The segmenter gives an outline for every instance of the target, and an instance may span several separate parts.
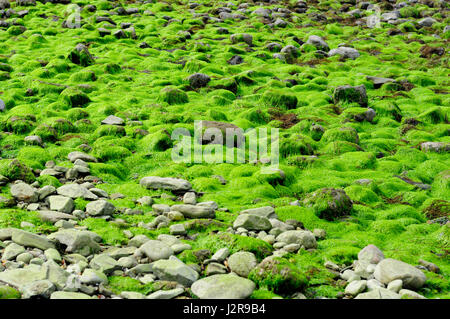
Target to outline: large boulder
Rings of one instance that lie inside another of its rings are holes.
[[[201,299],[246,299],[251,295],[256,287],[252,281],[232,274],[218,274],[201,279],[197,281],[192,285],[191,289],[194,294]]]
[[[69,214],[70,213],[72,212],[75,206],[73,199],[69,197],[58,195],[52,195],[54,196],[49,196],[46,200],[48,201],[50,208],[50,210]]]
[[[178,192],[186,192],[192,189],[192,185],[187,181],[182,179],[174,178],[167,178],[156,176],[149,176],[141,179],[140,181],[140,185],[148,189],[161,189],[173,191]]]
[[[340,189],[330,188],[324,188],[307,195],[303,203],[308,207],[312,207],[315,213],[319,218],[323,218],[328,220],[332,220],[339,217],[342,217],[349,214],[352,209],[353,205],[351,200],[344,190]]]
[[[394,280],[401,279],[403,283],[404,288],[414,289],[418,289],[422,287],[427,279],[425,275],[422,271],[415,267],[411,265],[401,261],[389,258],[383,260],[377,264],[376,268],[375,266],[374,276],[377,280],[384,284],[388,284]]]

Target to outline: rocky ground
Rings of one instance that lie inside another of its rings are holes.
[[[103,299],[239,298],[272,299],[354,298],[358,299],[449,298],[450,187],[448,67],[449,5],[444,1],[169,1],[70,1],[0,0],[0,150],[0,298]],[[170,134],[179,127],[193,133],[196,119],[216,128],[279,128],[280,166],[270,174],[261,174],[264,160],[236,164],[175,163],[170,156],[177,143]]]

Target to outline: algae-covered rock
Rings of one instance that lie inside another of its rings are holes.
[[[340,189],[328,188],[324,188],[307,195],[304,201],[305,206],[312,208],[317,216],[324,219],[331,220],[348,215],[351,212],[353,205],[352,201],[344,191]]]

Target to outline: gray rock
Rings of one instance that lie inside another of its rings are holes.
[[[183,192],[191,190],[192,186],[188,181],[182,179],[172,178],[167,178],[155,176],[148,176],[150,177],[145,177],[140,180],[140,185],[148,189],[164,189],[179,192]]]
[[[85,153],[77,151],[76,151],[69,153],[68,156],[69,161],[74,162],[78,159],[82,160],[85,162],[97,162],[97,159]]]
[[[287,231],[282,233],[275,238],[279,242],[283,242],[287,244],[299,244],[300,246],[304,246],[306,249],[317,248],[317,243],[315,237],[310,231],[298,230],[290,230],[292,231]]]
[[[365,280],[357,280],[350,282],[347,286],[345,290],[345,294],[353,296],[355,296],[362,292],[366,289],[367,285],[367,281]]]
[[[52,260],[56,262],[61,262],[62,260],[60,253],[55,249],[54,248],[50,248],[46,250],[45,249],[44,254],[47,260]]]
[[[102,121],[101,120],[101,124],[106,125],[124,125],[124,120],[122,118],[112,115],[110,115]]]
[[[50,210],[70,214],[73,210],[75,206],[74,202],[72,198],[59,195],[48,196],[47,200],[49,204],[50,208]]]
[[[171,247],[165,243],[162,242],[158,240],[148,240],[147,242],[142,245],[139,249],[141,251],[147,256],[150,260],[155,261],[162,259],[167,259],[174,254],[174,253]]]
[[[401,261],[389,258],[385,259],[378,263],[375,269],[374,276],[377,280],[384,284],[387,284],[396,279],[401,279],[403,283],[403,287],[406,288],[418,289],[423,286],[426,280],[426,277],[422,271],[413,266]]]
[[[406,289],[402,289],[399,291],[399,295],[400,295],[402,299],[428,299],[422,295],[421,295],[414,291]]]
[[[41,271],[46,274],[46,279],[50,280],[56,286],[57,290],[61,290],[65,287],[70,275],[70,273],[69,273],[63,269],[56,263],[52,260],[47,260],[42,266]]]
[[[136,202],[142,205],[143,206],[151,206],[154,202],[153,198],[149,196],[144,196],[140,198],[136,201]]]
[[[401,290],[403,285],[403,281],[401,279],[397,279],[392,281],[388,284],[387,289],[396,293],[397,293]]]
[[[212,208],[203,206],[194,205],[182,204],[178,204],[180,205],[175,205],[171,206],[171,210],[181,212],[185,218],[214,218],[215,216],[215,212]]]
[[[56,188],[55,187],[50,185],[47,185],[38,190],[39,201],[44,199],[50,195],[55,193],[56,192]]]
[[[269,230],[273,227],[272,226],[270,222],[267,218],[256,215],[250,214],[240,214],[236,219],[233,224],[233,228],[236,229],[240,227],[242,227],[248,230]]]
[[[337,55],[339,55],[344,58],[349,59],[355,59],[359,57],[360,55],[357,49],[346,47],[338,47],[340,48],[333,49],[328,52],[328,56],[331,57]]]
[[[125,299],[145,299],[145,297],[142,293],[130,291],[123,291],[122,293],[121,291],[120,297],[124,298]]]
[[[255,284],[250,280],[231,274],[226,274],[222,275],[215,275],[204,278],[197,281],[191,286],[191,289],[194,294],[201,299],[246,299],[252,294],[255,288]]]
[[[323,51],[328,52],[330,49],[327,43],[320,37],[315,35],[311,35],[306,42],[308,44],[310,44],[314,46],[318,49]]]
[[[32,264],[23,268],[7,270],[0,272],[0,282],[7,284],[17,289],[21,290],[25,285],[33,282],[39,280],[46,280],[46,274],[42,271],[40,266]]]
[[[445,152],[450,152],[450,143],[438,142],[425,142],[420,144],[421,150],[425,152],[434,152],[438,153]]]
[[[10,243],[5,249],[2,255],[2,260],[13,260],[19,255],[25,252],[25,248],[22,246],[15,243]]]
[[[15,229],[12,234],[12,241],[16,243],[17,244],[27,247],[32,247],[44,250],[51,248],[55,248],[55,244],[50,240],[42,236],[40,236],[36,234],[21,230],[17,229]]]
[[[265,207],[260,207],[256,208],[248,209],[241,211],[240,214],[249,214],[256,215],[270,219],[275,218],[275,219],[278,218],[277,213],[276,215],[275,210],[273,207],[269,206],[263,206]]]
[[[90,215],[91,216],[108,216],[113,215],[116,209],[114,205],[105,200],[100,199],[102,200],[98,200],[88,203],[86,206],[86,213]]]
[[[88,189],[78,184],[66,184],[56,189],[58,190],[56,192],[60,195],[72,198],[72,199],[81,198],[88,200],[97,200],[98,196],[89,191]]]
[[[224,274],[228,273],[228,272],[227,268],[223,265],[216,262],[209,262],[205,270],[206,276],[210,276],[218,274]]]
[[[108,279],[106,275],[101,271],[88,268],[86,269],[85,269],[80,279],[83,284],[91,285],[104,284],[108,284]]]
[[[223,262],[228,257],[230,253],[229,249],[225,247],[218,250],[216,252],[211,258],[211,259],[216,261],[219,262]]]
[[[40,136],[33,135],[31,136],[26,136],[24,139],[24,140],[27,144],[34,145],[42,145],[43,142]]]
[[[187,233],[187,232],[183,224],[174,224],[169,227],[170,234],[175,235],[183,235]]]
[[[37,190],[33,187],[25,183],[16,183],[18,184],[13,184],[10,189],[11,194],[17,201],[21,201],[31,203],[37,202],[38,200],[38,195]]]
[[[41,220],[46,221],[53,222],[51,223],[56,223],[60,221],[68,220],[72,220],[76,218],[75,216],[68,214],[59,212],[43,210],[41,211],[37,211]]]
[[[12,235],[13,231],[14,233],[15,228],[0,228],[0,241],[9,240],[11,239]]]
[[[98,270],[108,275],[112,274],[115,270],[119,270],[122,268],[121,267],[117,261],[111,257],[105,254],[101,254],[99,255],[95,255],[92,259],[89,264],[91,268],[95,269],[93,270]]]
[[[65,229],[59,231],[55,233],[50,234],[48,237],[65,246],[66,247],[65,252],[68,253],[74,253],[79,254],[83,256],[88,256],[92,254],[100,251],[101,247],[96,241],[96,237],[92,233],[88,231],[81,231],[73,229]]]
[[[56,289],[55,285],[50,281],[48,280],[37,280],[24,285],[21,290],[23,299],[38,298],[43,298],[47,299],[51,297],[50,296]]]
[[[370,244],[362,249],[358,254],[358,260],[360,261],[364,261],[373,264],[377,264],[385,258],[383,253],[379,248],[374,245]]]
[[[255,15],[266,18],[270,18],[271,12],[271,10],[267,8],[263,8],[261,7],[256,9],[251,13],[254,15]]]
[[[152,264],[152,268],[155,275],[161,280],[176,281],[184,286],[189,287],[199,278],[199,274],[190,267],[186,265],[175,257],[171,256],[169,260],[163,260],[163,259],[156,261]]]
[[[183,203],[186,204],[193,205],[197,204],[196,196],[194,192],[186,192],[183,197]]]
[[[6,106],[4,101],[0,99],[0,112],[3,112],[5,110]]]
[[[23,262],[25,264],[29,264],[32,259],[33,259],[33,255],[32,254],[28,252],[23,252],[25,253],[22,253],[16,257],[16,261],[20,263],[21,262]]]
[[[184,293],[184,289],[182,288],[174,288],[176,289],[166,290],[160,290],[153,293],[147,296],[146,299],[160,299],[158,300],[167,299],[172,299]]]
[[[257,260],[254,254],[250,252],[238,252],[231,255],[228,259],[228,265],[233,272],[242,277],[247,278],[251,270],[257,266]]]
[[[423,19],[418,21],[418,24],[423,27],[431,27],[434,23],[438,22],[436,20],[430,17],[427,17]]]
[[[371,291],[365,293],[361,293],[354,298],[355,299],[400,299],[400,295],[387,289],[383,288],[378,288]]]
[[[129,246],[137,247],[137,248],[141,247],[144,243],[150,240],[147,236],[143,235],[137,235],[131,239],[128,243]]]
[[[90,296],[84,293],[76,292],[56,291],[51,294],[50,299],[98,299]]]
[[[377,280],[375,279],[371,279],[367,281],[367,287],[368,291],[370,291],[379,288],[385,288],[384,285]]]

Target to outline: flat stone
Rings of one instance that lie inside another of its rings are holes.
[[[271,218],[277,219],[278,217],[276,213],[274,208],[270,206],[263,206],[265,207],[261,207],[244,210],[239,213],[240,214],[248,214],[257,215],[261,217],[266,217],[264,218],[273,219]]]
[[[361,293],[357,295],[354,299],[400,299],[400,295],[389,290],[384,288],[378,288],[371,291],[365,293]]]
[[[12,234],[12,241],[16,243],[17,244],[27,247],[31,247],[38,248],[42,250],[45,250],[51,248],[55,248],[55,244],[50,240],[42,236],[32,233],[21,230],[15,229]]]
[[[335,55],[339,55],[343,57],[344,58],[355,59],[359,57],[361,55],[360,54],[357,49],[346,47],[338,47],[340,48],[333,49],[328,52],[328,56],[330,57]]]
[[[21,290],[21,288],[27,284],[31,283],[38,280],[46,280],[46,274],[42,271],[40,266],[36,265],[30,265],[23,268],[7,270],[0,272],[0,282],[7,284],[17,289]]]
[[[184,286],[189,287],[199,278],[199,274],[190,267],[185,264],[176,258],[177,257],[172,256],[169,260],[163,260],[163,259],[156,261],[152,264],[152,268],[155,275],[161,280],[176,281]]]
[[[167,299],[172,299],[184,293],[184,289],[182,288],[174,288],[176,289],[166,290],[160,290],[153,293],[147,296],[146,299],[160,299],[158,300]]]
[[[169,227],[170,234],[175,235],[183,235],[187,233],[187,232],[183,224],[174,224]]]
[[[167,178],[155,176],[148,176],[150,177],[145,177],[140,180],[140,185],[148,189],[162,189],[180,192],[187,191],[191,190],[192,186],[188,181],[182,179],[172,178]]]
[[[72,198],[72,199],[81,198],[88,200],[97,200],[98,196],[89,191],[88,189],[78,184],[65,184],[57,189],[57,193],[64,196]]]
[[[70,292],[60,291],[56,291],[51,294],[50,299],[97,299],[96,297],[92,297],[86,294],[77,292]]]
[[[179,205],[175,205],[171,206],[171,210],[181,212],[185,218],[215,218],[215,214],[214,210],[208,207],[200,206],[196,205],[180,204]]]
[[[251,295],[256,287],[252,281],[232,274],[225,274],[221,275],[215,275],[204,278],[197,281],[191,286],[191,290],[195,295],[201,299],[246,299]]]
[[[72,215],[64,213],[52,211],[44,210],[40,211],[37,211],[41,220],[46,221],[53,222],[51,223],[56,223],[60,221],[68,220],[72,220],[76,219],[76,217]]]
[[[69,161],[74,162],[78,159],[82,160],[85,162],[97,162],[97,159],[94,157],[82,152],[76,151],[69,153],[68,156]]]
[[[110,115],[102,121],[101,120],[101,124],[106,125],[124,125],[124,120],[122,118],[112,115]]]
[[[228,257],[230,253],[229,249],[225,247],[218,250],[214,254],[211,258],[211,259],[216,261],[219,262],[223,262]]]

